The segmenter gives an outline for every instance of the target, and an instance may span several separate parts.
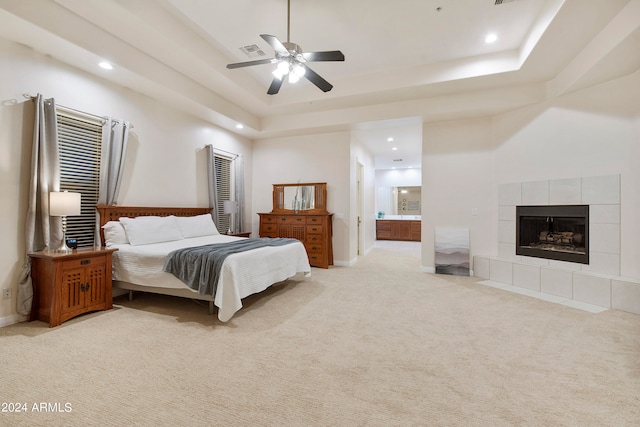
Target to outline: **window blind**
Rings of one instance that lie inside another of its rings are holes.
[[[59,151],[60,161],[60,187],[62,191],[66,190],[81,193],[81,215],[67,217],[67,238],[74,238],[78,240],[78,247],[94,245],[96,213],[95,207],[98,201],[101,154],[102,126],[101,120],[97,118],[93,120],[83,117],[75,117],[70,114],[58,112],[57,117]]]
[[[224,214],[224,201],[231,200],[232,190],[232,159],[222,156],[216,154],[214,159],[215,165],[218,200],[216,208],[219,213],[217,228],[220,233],[225,233],[229,230],[231,223],[231,214]]]

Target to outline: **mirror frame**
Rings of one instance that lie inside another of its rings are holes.
[[[285,187],[308,186],[314,187],[314,209],[299,210],[296,214],[327,214],[328,212],[326,208],[327,194],[326,183],[293,183],[291,184],[273,184],[273,213],[295,213],[294,209],[287,209],[284,205],[284,191]]]

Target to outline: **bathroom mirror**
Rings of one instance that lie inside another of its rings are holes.
[[[326,213],[326,183],[298,183],[294,184],[273,184],[273,212],[292,213]]]
[[[421,215],[421,186],[400,186],[396,187],[379,187],[377,197],[377,212],[384,212],[385,215]]]

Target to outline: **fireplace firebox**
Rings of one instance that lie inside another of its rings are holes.
[[[516,206],[516,254],[520,255],[585,264],[589,264],[589,205],[552,205],[550,206]]]

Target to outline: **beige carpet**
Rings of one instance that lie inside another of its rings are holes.
[[[640,316],[612,310],[594,314],[473,283],[475,279],[419,273],[419,260],[411,250],[375,249],[354,266],[315,270],[309,282],[284,284],[245,300],[245,308],[225,325],[207,314],[207,308],[189,300],[139,294],[133,302],[117,298],[115,310],[84,315],[51,330],[40,321],[0,328],[1,402],[27,403],[27,413],[0,413],[0,425],[107,426],[136,425],[307,426],[633,426],[640,424]],[[33,412],[43,401],[52,412]]]

